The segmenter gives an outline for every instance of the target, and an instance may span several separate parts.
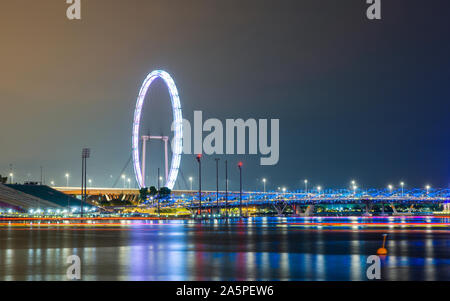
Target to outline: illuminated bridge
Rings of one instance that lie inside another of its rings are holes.
[[[322,192],[316,191],[307,192],[303,191],[289,191],[285,192],[273,191],[264,193],[262,192],[242,192],[242,206],[268,206],[273,205],[281,214],[286,206],[306,205],[305,206],[323,205],[346,204],[360,204],[369,206],[375,204],[387,204],[391,205],[402,204],[408,205],[431,204],[444,204],[446,211],[449,210],[450,196],[450,189],[433,190],[413,189],[411,190],[397,191],[370,189],[366,191],[356,192],[352,190],[344,189],[334,190],[330,189]],[[232,208],[240,206],[240,192],[232,192],[228,193],[228,202],[224,192],[219,192],[218,199],[216,192],[209,191],[202,193],[202,208],[223,208],[228,207]],[[190,191],[181,192],[177,191],[169,199],[161,201],[158,206],[174,208],[178,207],[191,208],[198,208],[200,204],[199,200],[198,193]]]
[[[220,191],[217,198],[217,191],[208,191],[202,192],[202,201],[201,205],[203,209],[228,208],[236,208],[241,206],[273,206],[281,214],[287,206],[294,206],[294,212],[296,206],[334,205],[343,204],[360,204],[366,206],[366,210],[376,204],[382,204],[391,205],[395,211],[394,205],[418,205],[425,204],[430,205],[443,204],[445,212],[450,209],[450,189],[413,189],[409,190],[403,189],[394,190],[384,189],[372,189],[356,191],[347,189],[331,189],[322,191],[310,191],[306,192],[303,190],[280,192],[282,191],[256,192],[242,192],[242,203],[239,192],[232,191],[227,193]],[[199,196],[197,191],[182,191],[178,190],[172,192],[170,197],[157,201],[147,201],[148,207],[173,208],[184,208],[195,210],[200,207]],[[90,196],[113,198],[115,196],[122,199],[133,200],[137,200],[139,196],[139,189],[132,189],[89,188],[86,193]],[[75,195],[80,194],[80,188],[56,188],[59,190],[71,195]]]

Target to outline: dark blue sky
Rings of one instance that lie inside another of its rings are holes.
[[[307,177],[313,185],[328,187],[346,187],[353,178],[363,187],[383,187],[405,181],[409,187],[422,187],[426,184],[448,188],[450,177],[449,143],[450,79],[450,13],[448,1],[382,0],[382,21],[368,21],[365,17],[366,3],[362,0],[284,0],[270,1],[258,0],[172,1],[109,0],[83,1],[82,21],[67,21],[64,1],[53,0],[42,3],[30,0],[25,2],[7,1],[0,13],[1,59],[0,86],[0,139],[1,143],[0,174],[7,174],[12,163],[17,181],[39,178],[39,166],[43,165],[47,182],[53,180],[60,185],[65,184],[64,173],[71,172],[71,185],[79,185],[81,147],[92,147],[92,157],[89,162],[90,177],[96,186],[110,186],[130,156],[133,109],[139,87],[148,72],[161,67],[172,74],[179,88],[184,116],[192,120],[193,110],[202,110],[206,118],[280,118],[280,162],[274,167],[259,167],[259,156],[222,156],[230,162],[231,189],[238,189],[237,161],[244,161],[245,189],[262,189],[261,178],[268,178],[268,189],[280,186],[295,188]],[[143,124],[155,134],[169,134],[170,110],[167,92],[161,84],[150,91]],[[215,188],[215,157],[204,157],[205,188]],[[197,175],[194,157],[182,156],[182,171],[185,178]],[[157,166],[161,166],[161,151],[154,144],[150,172],[155,174]],[[176,187],[186,188],[181,178]],[[131,164],[125,173],[132,178]]]

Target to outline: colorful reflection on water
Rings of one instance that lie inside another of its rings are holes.
[[[387,248],[390,254],[382,259],[382,280],[450,280],[450,220],[446,218],[400,218],[256,218],[228,221],[191,221],[183,220],[169,221],[95,221],[87,223],[67,222],[35,222],[31,223],[3,222],[0,228],[0,280],[66,280],[66,258],[73,254],[80,256],[82,263],[82,280],[366,280],[367,257],[375,254],[382,241],[382,234],[388,233]]]

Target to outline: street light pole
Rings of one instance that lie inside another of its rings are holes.
[[[351,182],[351,187],[353,191],[353,195],[356,195],[356,189],[357,185],[356,187],[356,182],[357,181],[353,180]]]
[[[401,190],[402,192],[402,198],[404,195],[404,182],[401,182],[400,184],[402,188]]]
[[[225,206],[226,218],[228,218],[228,167],[227,160],[225,160],[225,193]]]
[[[242,167],[243,163],[241,162],[239,162],[238,165],[240,176],[240,201],[239,206],[240,218],[242,218]]]
[[[202,210],[202,206],[201,191],[202,187],[201,186],[202,181],[201,178],[201,159],[202,155],[200,154],[198,154],[196,158],[197,161],[199,165],[199,190],[198,194],[199,198],[199,211],[200,217],[201,219]]]
[[[219,204],[219,178],[218,180],[219,174],[219,158],[217,158],[215,159],[216,163],[216,197],[217,207],[217,211],[218,215],[220,213]]]
[[[158,166],[157,173],[158,173],[157,176],[158,177],[157,179],[158,183],[157,181],[158,185],[158,192],[160,189],[160,169]]]
[[[85,149],[83,149],[82,152],[82,169],[81,186],[81,192],[80,209],[80,216],[81,218],[83,217],[82,206],[83,208],[84,193],[85,173]]]
[[[263,183],[264,191],[263,189],[264,192],[264,196],[265,198],[266,188],[266,180],[264,177],[263,180],[262,179]]]

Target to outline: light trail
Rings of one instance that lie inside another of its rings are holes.
[[[350,223],[286,223],[286,225],[293,227],[297,226],[308,227],[312,227],[310,226],[317,227],[368,227],[389,228],[393,228],[391,227],[398,228],[411,227],[426,228],[430,227],[435,228],[433,227],[446,228],[450,228],[450,223],[354,223],[348,222]]]
[[[120,217],[116,217],[94,218],[79,218],[75,217],[63,218],[29,218],[25,217],[23,218],[0,218],[0,221],[96,221],[119,220],[125,221],[144,220],[168,220],[167,218],[157,217],[128,217],[124,218]],[[184,218],[178,217],[180,218],[170,218],[170,220],[184,220],[188,218]]]
[[[190,220],[190,217],[169,217],[171,218],[163,217],[97,217],[93,218],[87,217],[83,218],[75,217],[57,217],[53,218],[25,217],[16,217],[12,218],[0,218],[0,221],[78,221],[103,221],[112,220],[133,221],[137,221],[141,220],[148,221],[152,220],[156,221],[161,220]],[[450,219],[450,216],[436,215],[438,216],[391,216],[387,217],[381,216],[323,216],[297,217],[285,217],[288,218],[297,219],[314,220],[318,219],[347,220],[357,220],[364,219],[368,220],[377,219],[397,220],[418,219]]]

